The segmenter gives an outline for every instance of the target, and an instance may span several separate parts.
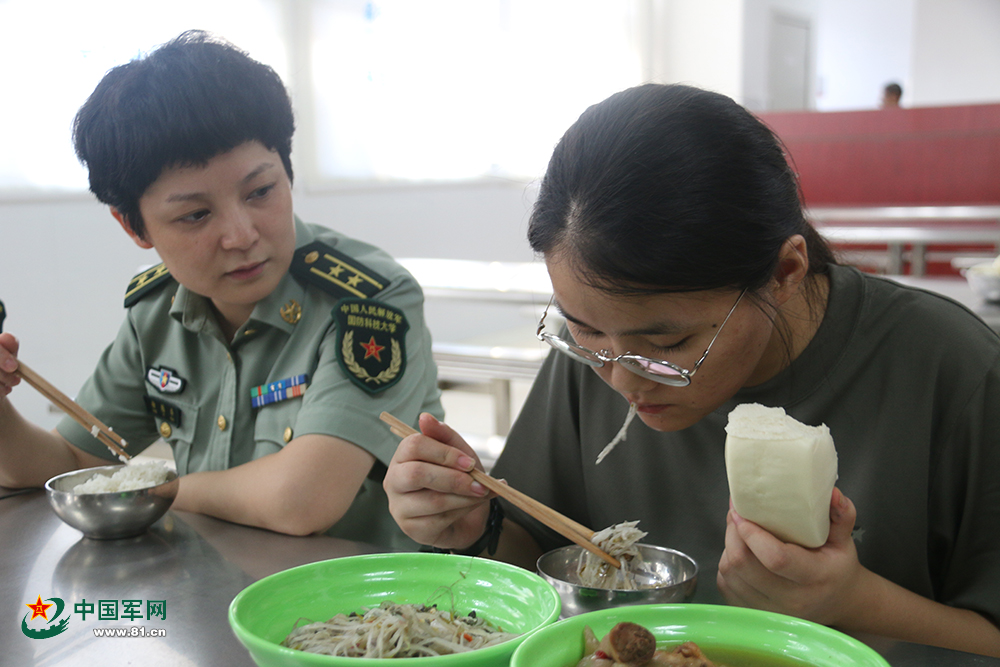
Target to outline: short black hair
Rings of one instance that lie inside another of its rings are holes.
[[[733,288],[759,290],[772,279],[783,244],[791,235],[802,234],[807,242],[810,274],[825,273],[836,261],[829,246],[805,218],[798,183],[779,139],[766,125],[739,104],[724,95],[684,85],[647,84],[622,91],[587,109],[558,142],[547,168],[529,222],[528,239],[535,253],[564,253],[590,285],[611,293],[630,294]]]
[[[143,238],[146,230],[139,210],[139,198],[166,168],[199,165],[254,139],[279,154],[289,179],[293,176],[290,158],[294,120],[289,94],[277,73],[235,46],[204,31],[188,31],[140,58],[110,69],[75,116],[73,138],[77,156],[89,169],[90,189],[101,202],[119,209],[134,232]]]
[[[898,99],[902,96],[902,89],[900,84],[893,82],[886,84],[884,89],[884,93],[891,95]]]

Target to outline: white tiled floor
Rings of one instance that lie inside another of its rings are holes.
[[[503,447],[504,439],[494,432],[494,413],[492,399],[488,394],[469,391],[449,390],[442,393],[442,402],[445,409],[446,421],[454,428],[459,431],[477,452],[488,471]],[[172,461],[172,451],[164,441],[158,441],[144,451],[137,459],[156,458]],[[512,412],[515,417],[530,388],[530,382],[513,382],[512,387]]]

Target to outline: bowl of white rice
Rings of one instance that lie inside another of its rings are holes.
[[[141,534],[166,513],[176,496],[179,485],[178,475],[161,460],[139,462],[131,461],[124,465],[102,466],[73,471],[56,476],[46,482],[45,487],[48,499],[56,514],[67,524],[81,531],[86,537],[96,539],[114,539],[132,537]]]

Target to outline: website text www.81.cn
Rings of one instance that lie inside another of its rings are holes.
[[[144,637],[157,638],[166,637],[166,629],[162,628],[154,628],[148,629],[144,626],[132,626],[128,627],[93,628],[94,637]]]

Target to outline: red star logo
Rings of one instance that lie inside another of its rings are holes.
[[[364,360],[374,356],[377,361],[381,362],[380,353],[386,347],[377,344],[373,335],[368,343],[359,343],[365,350]]]
[[[47,621],[49,620],[47,617],[47,609],[55,605],[52,604],[44,604],[39,594],[35,604],[25,603],[32,611],[31,621],[40,616]]]

